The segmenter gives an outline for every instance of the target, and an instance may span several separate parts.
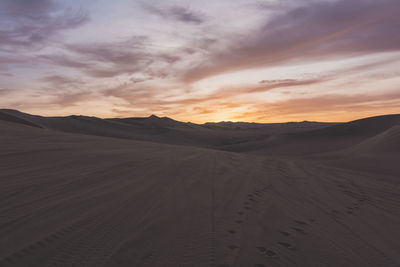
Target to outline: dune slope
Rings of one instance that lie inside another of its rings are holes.
[[[388,115],[372,117],[334,125],[330,126],[320,127],[316,129],[308,129],[304,131],[294,132],[286,132],[266,138],[238,144],[229,144],[223,147],[224,150],[239,152],[243,152],[264,155],[278,155],[303,156],[331,152],[348,148],[354,146],[387,130],[397,125],[400,125],[400,114],[394,114]]]

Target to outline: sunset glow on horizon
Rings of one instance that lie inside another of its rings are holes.
[[[167,116],[177,120],[199,123],[215,121],[245,121],[258,122],[313,121],[340,122],[378,115],[400,113],[400,11],[400,0],[305,0],[170,1],[88,0],[1,0],[0,8],[0,108],[10,108],[38,115],[51,116],[82,115],[102,117],[140,117],[152,115]]]

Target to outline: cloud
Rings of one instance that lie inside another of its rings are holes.
[[[71,88],[80,87],[84,84],[81,79],[71,78],[66,76],[58,75],[47,75],[39,80],[46,83],[55,89],[66,88],[66,87]]]
[[[86,101],[89,100],[93,100],[94,97],[92,92],[84,90],[85,91],[71,92],[65,91],[57,94],[53,94],[54,98],[51,102],[51,105],[57,105],[63,107],[73,106],[80,102]]]
[[[192,110],[194,113],[199,114],[211,114],[215,112],[215,110],[214,109],[199,107],[193,107]]]
[[[49,0],[37,0],[33,1],[25,0],[2,0],[0,3],[0,51],[9,51],[14,52],[18,49],[30,49],[39,47],[47,43],[49,39],[55,36],[61,31],[78,27],[82,25],[88,21],[88,14],[82,10],[75,11],[63,8],[54,2]]]
[[[10,94],[14,91],[11,89],[10,89],[0,88],[0,96],[5,96]]]
[[[129,115],[133,112],[130,110],[124,109],[114,108],[110,110],[113,111],[111,112],[118,114],[118,116],[131,116]]]
[[[141,36],[134,36],[122,41],[106,42],[67,44],[63,46],[67,53],[61,54],[48,54],[40,55],[39,58],[57,65],[74,69],[78,69],[88,76],[99,78],[109,78],[125,74],[130,74],[140,73],[148,79],[159,78],[163,79],[173,74],[171,67],[173,64],[179,62],[182,58],[178,55],[171,54],[150,49],[151,45],[147,37]]]
[[[102,62],[108,62],[116,64],[133,64],[145,59],[146,59],[146,55],[142,52],[147,38],[143,36],[134,36],[125,41],[113,42],[100,42],[96,43],[76,44],[68,44],[64,46],[69,51],[74,52],[78,54],[85,55],[88,59],[97,61]]]
[[[94,95],[93,91],[89,89],[89,87],[85,81],[80,78],[69,77],[67,76],[55,74],[56,75],[47,75],[40,79],[40,82],[44,83],[41,88],[34,93],[35,98],[39,98],[48,99],[44,101],[50,105],[55,105],[61,107],[66,107],[76,105],[77,103],[92,99]]]
[[[161,17],[165,19],[173,20],[185,23],[198,24],[205,22],[205,17],[199,13],[191,10],[189,8],[180,6],[174,5],[167,7],[157,7],[144,3],[142,5],[144,9],[148,11],[150,13]]]
[[[363,94],[346,95],[340,94],[330,94],[316,97],[292,99],[275,103],[269,104],[268,110],[270,112],[282,114],[301,113],[314,113],[320,111],[335,111],[339,110],[342,112],[360,109],[364,110],[365,106],[370,107],[385,107],[387,102],[396,101],[399,106],[400,104],[400,93],[390,93],[388,94],[367,95]]]
[[[19,57],[13,57],[7,56],[9,57],[4,57],[0,56],[0,63],[3,65],[0,65],[0,69],[5,67],[4,66],[4,65],[9,64],[13,64],[24,63],[24,62],[23,58]]]
[[[37,0],[33,1],[29,0],[1,0],[0,6],[3,12],[1,13],[13,16],[26,16],[39,17],[52,11],[58,7],[53,1],[47,0]]]
[[[364,116],[370,116],[374,114],[385,114],[392,113],[400,108],[400,92],[389,92],[389,93],[369,95],[365,94],[352,94],[348,95],[342,94],[329,94],[304,98],[294,98],[281,101],[266,103],[254,103],[249,106],[250,111],[243,113],[237,115],[234,119],[241,119],[259,121],[271,121],[269,120],[279,121],[283,118],[297,120],[303,120],[338,121],[341,119],[343,121],[355,119]]]
[[[68,53],[59,55],[55,54],[50,54],[40,55],[39,58],[57,65],[74,69],[78,69],[88,76],[99,78],[107,78],[116,76],[127,73],[132,74],[141,70],[153,61],[153,59],[140,49],[135,49],[134,45],[130,45],[127,41],[122,43],[100,43],[78,44],[70,44],[64,45],[68,52]]]
[[[231,85],[218,88],[217,90],[210,94],[196,98],[188,98],[181,100],[181,103],[187,104],[202,103],[206,102],[219,100],[239,98],[245,95],[256,93],[261,93],[269,91],[280,88],[284,88],[300,86],[311,85],[321,83],[327,80],[327,78],[317,78],[313,79],[309,79],[301,80],[296,79],[274,80],[263,80],[256,84],[251,84]]]
[[[281,80],[264,80],[256,84],[250,84],[234,85],[222,87],[211,93],[199,96],[187,95],[183,98],[174,95],[170,96],[164,93],[173,90],[183,91],[183,85],[167,86],[152,86],[138,85],[134,82],[123,83],[117,86],[102,91],[102,95],[109,97],[113,97],[121,99],[130,104],[138,108],[164,110],[185,108],[187,106],[198,106],[197,111],[201,109],[209,110],[209,105],[221,108],[234,108],[239,106],[245,102],[241,97],[249,94],[266,92],[274,89],[309,85],[324,82],[325,78],[321,79],[317,78],[316,79],[300,80],[293,79]],[[208,107],[203,109],[203,106]],[[204,115],[206,112],[202,112]]]
[[[248,88],[247,90],[242,92],[243,93],[250,93],[263,92],[271,90],[278,88],[283,88],[301,86],[317,84],[323,82],[327,80],[327,78],[324,78],[320,77],[322,78],[310,79],[301,80],[295,79],[273,80],[263,80],[259,82],[262,86],[255,86],[252,88]]]
[[[306,1],[304,5],[299,7],[294,7],[290,4],[286,12],[278,12],[271,18],[269,17],[259,29],[241,37],[227,46],[212,52],[210,56],[196,66],[188,70],[183,76],[184,81],[190,83],[217,74],[244,69],[271,66],[298,61],[303,62],[382,52],[395,51],[400,51],[400,35],[398,31],[400,23],[400,4],[398,0],[384,0],[380,1],[364,0],[349,1],[345,0],[338,1]]]
[[[60,55],[52,54],[49,54],[45,55],[41,55],[37,58],[42,59],[50,63],[60,66],[72,68],[77,69],[84,69],[88,68],[92,65],[91,64],[86,62],[82,62],[82,59],[74,58],[70,56],[59,54]]]
[[[14,77],[15,75],[14,74],[5,72],[6,73],[0,73],[0,76],[9,77]]]
[[[128,83],[102,91],[104,96],[117,98],[125,101],[126,104],[118,104],[115,108],[124,110],[120,115],[136,114],[128,109],[134,107],[136,112],[141,109],[142,114],[147,114],[146,111],[180,117],[184,114],[190,113],[190,118],[203,118],[207,119],[207,114],[217,114],[222,111],[233,115],[229,118],[251,121],[264,121],[305,120],[325,120],[334,121],[335,117],[344,120],[349,120],[358,117],[371,115],[375,112],[381,114],[390,113],[400,107],[400,93],[365,94],[361,93],[353,94],[340,94],[328,91],[325,95],[315,96],[311,94],[302,94],[292,91],[289,99],[270,102],[268,98],[259,98],[250,95],[279,89],[281,93],[287,88],[301,88],[305,86],[318,85],[336,78],[338,72],[331,72],[312,79],[263,80],[258,83],[226,86],[220,88],[209,94],[199,94],[195,91],[181,97],[172,95],[168,96],[166,92],[176,89],[183,91],[179,84],[175,87],[161,86],[146,86],[135,84],[134,82]],[[376,65],[372,64],[354,66],[355,72],[371,69]],[[342,71],[351,71],[351,67]],[[385,60],[378,64],[384,64]]]

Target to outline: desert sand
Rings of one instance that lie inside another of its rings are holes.
[[[31,115],[12,110],[0,110],[0,266],[256,266],[400,266],[400,115],[388,115],[345,123],[332,124],[311,122],[272,124],[221,123],[198,125],[154,116],[148,118],[110,119],[76,116],[50,118]]]

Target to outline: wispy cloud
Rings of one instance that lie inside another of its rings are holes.
[[[62,92],[64,93],[54,95],[55,99],[52,102],[53,105],[57,105],[63,107],[72,106],[70,105],[75,105],[80,102],[83,102],[87,100],[92,100],[94,96],[92,92],[90,91],[80,91],[78,92]]]
[[[181,56],[148,49],[148,39],[143,36],[134,36],[126,40],[110,42],[111,41],[94,43],[76,44],[67,44],[63,46],[68,53],[62,54],[44,54],[39,56],[39,58],[57,65],[74,69],[78,69],[86,75],[97,78],[108,78],[126,74],[131,75],[137,73],[141,73],[146,76],[157,78],[164,78],[170,74],[171,70],[167,71],[163,71],[167,65],[173,64],[181,60]]]
[[[291,80],[272,80],[270,81],[264,80],[256,84],[251,84],[233,85],[220,88],[211,93],[198,96],[189,96],[183,97],[168,96],[166,92],[178,89],[183,85],[169,86],[148,86],[138,85],[133,82],[128,83],[124,83],[115,87],[106,89],[101,93],[105,96],[110,97],[110,96],[121,99],[128,103],[137,107],[147,108],[160,110],[173,108],[177,109],[187,107],[193,107],[195,111],[206,110],[210,110],[209,106],[216,106],[220,108],[234,108],[239,106],[244,103],[240,96],[256,93],[266,92],[274,89],[316,84],[324,81],[322,79],[304,80],[289,79]],[[206,112],[200,112],[203,114]]]
[[[5,96],[12,93],[14,91],[11,89],[0,88],[0,96]]]
[[[9,77],[14,77],[15,75],[14,74],[5,72],[6,73],[0,73],[0,76]]]
[[[301,120],[342,121],[346,121],[364,116],[371,116],[375,114],[385,114],[392,113],[400,107],[400,93],[396,92],[369,95],[365,94],[328,94],[320,96],[313,96],[286,100],[261,104],[262,103],[253,103],[250,107],[249,112],[239,114],[233,119],[246,120],[250,118],[255,121],[279,121],[285,118],[288,120]]]
[[[173,20],[185,23],[198,24],[205,22],[206,18],[200,12],[196,12],[192,10],[187,7],[175,5],[158,7],[160,6],[154,6],[147,3],[143,3],[142,5],[144,9],[150,13],[161,17],[165,19]]]
[[[58,54],[48,54],[44,55],[37,56],[39,57],[37,58],[42,59],[47,62],[53,65],[71,68],[78,69],[85,69],[90,68],[91,64],[75,57],[75,58],[68,55]]]
[[[62,87],[60,88],[71,87],[78,87],[78,86],[83,84],[83,82],[82,81],[78,79],[60,75],[49,75],[42,78],[41,77],[41,81],[42,81],[55,88],[56,89]]]
[[[82,25],[88,21],[88,14],[82,10],[75,11],[67,9],[64,9],[52,1],[48,0],[39,0],[35,1],[23,0],[4,0],[0,2],[0,23],[1,27],[0,32],[0,51],[16,51],[16,49],[32,49],[44,44],[51,38],[55,37],[61,31],[78,27]]]
[[[400,36],[398,32],[400,20],[400,3],[396,0],[385,0],[381,1],[361,0],[348,1],[341,0],[339,1],[305,1],[303,6],[294,8],[290,5],[286,11],[268,19],[259,29],[248,34],[243,38],[237,40],[222,50],[215,51],[204,61],[188,71],[184,76],[185,82],[191,82],[221,73],[243,69],[272,66],[290,62],[318,60],[322,59],[344,57],[376,52],[400,51]]]

